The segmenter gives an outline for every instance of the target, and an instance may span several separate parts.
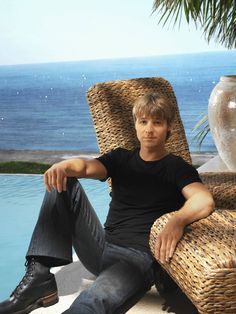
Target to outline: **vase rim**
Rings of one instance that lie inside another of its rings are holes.
[[[227,76],[222,76],[220,77],[220,81],[236,81],[236,75],[225,75]]]

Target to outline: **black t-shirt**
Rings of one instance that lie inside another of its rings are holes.
[[[143,161],[139,155],[139,148],[131,151],[122,148],[118,148],[97,158],[107,169],[107,177],[112,178],[112,187],[110,207],[105,224],[106,239],[115,244],[127,247],[131,247],[150,252],[148,241],[151,226],[157,218],[168,212],[177,210],[182,206],[185,201],[181,191],[186,185],[195,182],[201,182],[197,171],[180,157],[170,154],[160,160],[154,161]]]

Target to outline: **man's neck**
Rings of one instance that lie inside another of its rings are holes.
[[[140,148],[139,154],[141,158],[145,161],[152,161],[159,160],[166,156],[168,153],[165,148],[164,148],[160,150],[155,148],[156,149],[152,149]]]

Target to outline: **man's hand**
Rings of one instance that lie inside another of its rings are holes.
[[[184,225],[183,225],[176,220],[174,216],[167,222],[167,223],[156,239],[155,248],[155,256],[157,260],[161,263],[169,263],[169,262],[172,257],[178,242],[182,238],[184,231]]]
[[[208,190],[206,186],[199,182],[194,182],[189,184],[182,189],[182,193],[186,200],[182,208],[181,208],[172,216],[158,236],[156,240],[155,247],[155,258],[162,263],[168,262],[172,257],[178,242],[182,238],[184,231],[184,227],[192,223],[193,222],[206,217],[214,210],[214,201],[212,196]]]
[[[46,171],[44,175],[44,183],[48,192],[50,192],[54,189],[57,190],[60,194],[62,191],[66,191],[67,179],[66,168],[66,164],[63,162],[59,163],[57,163],[55,164]]]
[[[62,191],[66,191],[67,185],[67,177],[91,178],[92,179],[103,179],[107,177],[107,171],[104,165],[99,161],[95,159],[88,160],[78,159],[68,159],[70,160],[65,160],[55,164],[45,172],[44,177],[44,182],[47,190],[50,192],[55,188],[60,194]]]

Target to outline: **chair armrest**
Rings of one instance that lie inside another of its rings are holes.
[[[175,281],[183,291],[195,305],[201,314],[212,313],[235,313],[236,305],[236,288],[235,284],[236,272],[236,243],[235,239],[236,229],[236,210],[218,209],[207,217],[191,224],[186,227],[183,237],[179,242],[170,263],[166,263],[161,265]],[[149,244],[153,256],[155,256],[155,246],[156,238],[174,212],[163,215],[157,219],[151,228]]]
[[[205,173],[200,173],[200,176],[203,182],[208,188],[209,190],[212,194],[215,201],[216,207],[217,208],[221,208],[221,209],[225,208],[227,209],[236,210],[236,173],[234,172],[207,172]]]

